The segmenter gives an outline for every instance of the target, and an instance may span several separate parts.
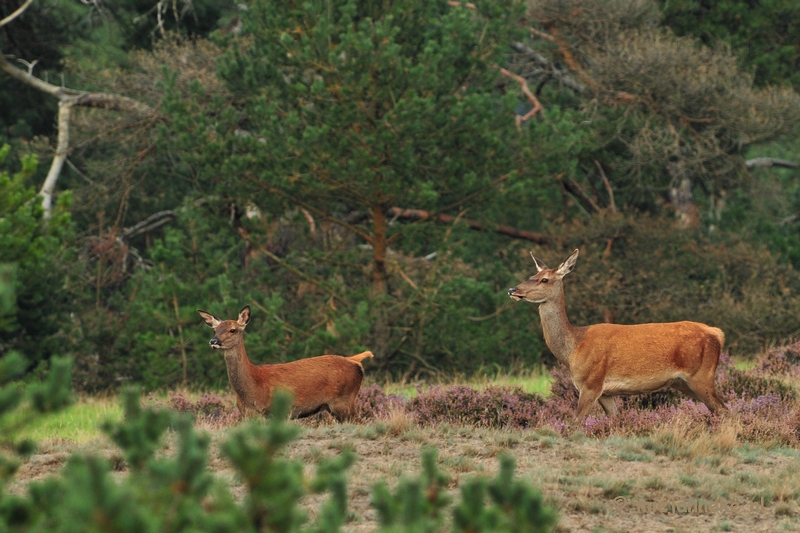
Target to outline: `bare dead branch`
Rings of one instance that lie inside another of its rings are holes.
[[[373,244],[373,236],[353,225],[341,219],[332,216],[304,202],[297,200],[279,189],[271,187],[265,188],[273,194],[280,195],[298,206],[316,214],[326,220],[341,226],[362,238],[369,243]]]
[[[602,167],[598,160],[593,160],[596,167],[597,167],[601,177],[609,196],[609,206],[612,213],[616,213],[617,211],[615,204],[614,195],[609,181],[606,176]]]
[[[56,183],[68,154],[69,146],[69,124],[70,120],[71,104],[65,101],[60,101],[58,115],[58,133],[56,151],[46,178],[41,188],[39,193],[42,197],[42,203],[45,217],[48,219],[52,211],[52,198]]]
[[[465,7],[472,10],[477,10],[477,8],[474,3],[469,2],[462,4],[461,2],[453,0],[448,0],[447,4],[452,7]]]
[[[30,63],[27,73],[8,62],[4,54],[0,50],[0,69],[15,79],[59,99],[58,127],[58,134],[56,151],[47,176],[39,192],[42,197],[42,203],[45,218],[49,218],[52,210],[52,198],[58,178],[69,151],[69,126],[72,106],[93,107],[119,111],[138,113],[154,113],[153,109],[147,105],[127,97],[114,94],[82,92],[51,84],[36,77],[32,73],[36,61]],[[3,20],[3,26],[10,16]],[[30,5],[30,1],[23,6]]]
[[[501,74],[515,80],[520,84],[522,92],[526,96],[533,107],[529,112],[524,115],[517,115],[515,119],[518,130],[523,123],[527,121],[541,111],[544,115],[544,109],[540,102],[530,90],[526,81],[523,77],[509,71],[504,68],[500,68]]]
[[[596,213],[600,213],[603,211],[581,186],[571,178],[567,180],[561,179],[561,182],[566,191],[574,196],[583,199]]]
[[[104,93],[81,93],[72,99],[75,106],[100,108],[108,110],[120,111],[144,114],[152,113],[155,111],[150,106],[121,95]]]
[[[65,96],[73,96],[81,93],[49,83],[32,76],[27,72],[14,66],[8,62],[4,54],[0,53],[0,69],[8,74],[13,78],[16,79],[50,95],[60,99]]]
[[[568,68],[579,75],[585,76],[585,74],[577,61],[573,55],[569,45],[565,39],[561,37],[556,26],[551,24],[549,27],[546,27],[550,32],[553,42],[557,44],[559,52]]]
[[[0,28],[4,26],[12,21],[22,14],[30,5],[34,0],[26,0],[26,2],[16,10],[12,13],[0,21]]]
[[[764,157],[756,158],[745,161],[745,165],[748,169],[764,167],[771,168],[769,167],[776,166],[786,168],[800,168],[800,163],[793,162],[776,158]]]
[[[120,237],[122,239],[130,239],[140,234],[156,229],[161,226],[166,224],[177,218],[177,214],[172,210],[165,210],[156,213],[141,221],[133,226],[126,228],[121,232]]]
[[[556,42],[555,38],[551,35],[545,32],[543,32],[532,27],[528,28],[532,34],[545,39],[551,42],[556,43]]]
[[[25,60],[20,58],[16,58],[17,61],[25,65],[26,66],[28,75],[31,76],[33,75],[33,70],[37,63],[38,64],[39,60],[37,59],[31,62],[29,62]]]
[[[547,235],[504,225],[499,225],[495,227],[487,227],[479,221],[467,219],[460,219],[472,229],[483,231],[492,231],[518,239],[522,239],[542,244],[549,241]],[[401,219],[423,221],[428,220],[444,224],[451,224],[458,218],[450,215],[431,213],[427,211],[414,209],[405,209],[398,207],[393,207],[388,210],[387,215]]]
[[[301,211],[308,222],[310,227],[310,233],[312,236],[315,235],[315,227],[316,229],[315,221],[311,214],[305,208],[301,208]]]

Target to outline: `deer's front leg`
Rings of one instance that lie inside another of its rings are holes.
[[[590,388],[583,388],[579,390],[579,398],[576,413],[576,419],[582,419],[586,417],[594,404],[601,396],[601,391],[589,389]]]

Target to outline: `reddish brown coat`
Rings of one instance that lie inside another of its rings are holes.
[[[229,380],[237,396],[237,405],[242,414],[253,413],[268,414],[275,389],[285,389],[293,395],[292,416],[299,417],[307,416],[323,410],[328,410],[340,420],[350,419],[355,413],[355,401],[361,385],[364,373],[362,363],[364,359],[374,357],[370,350],[350,357],[326,355],[285,363],[253,365],[247,356],[243,338],[243,332],[250,319],[250,309],[248,305],[240,312],[238,320],[221,320],[203,311],[198,311],[205,322],[216,331],[209,343],[213,349],[221,349],[224,354]]]
[[[727,409],[715,390],[714,380],[717,364],[724,342],[724,334],[720,329],[695,322],[656,323],[635,325],[599,324],[584,327],[573,326],[566,315],[562,278],[574,268],[578,253],[577,249],[558,269],[551,269],[534,257],[538,273],[527,281],[509,290],[509,295],[514,299],[538,303],[546,343],[558,359],[567,365],[574,383],[579,392],[578,417],[586,416],[596,400],[609,416],[617,411],[613,396],[647,393],[671,387],[705,403],[711,411]]]

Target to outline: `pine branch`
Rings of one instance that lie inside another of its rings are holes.
[[[745,165],[748,169],[764,167],[770,168],[770,167],[774,166],[786,168],[800,168],[800,163],[793,162],[776,158],[764,157],[756,158],[745,161]]]
[[[460,219],[472,229],[483,231],[492,231],[515,238],[543,244],[549,241],[548,235],[498,224],[495,228],[487,227],[482,223],[478,221],[469,219]],[[431,213],[427,211],[414,209],[405,209],[398,207],[393,207],[388,210],[387,214],[395,218],[411,220],[424,221],[430,220],[443,224],[451,224],[458,218],[451,215]]]

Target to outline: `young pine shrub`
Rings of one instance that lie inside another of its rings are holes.
[[[466,533],[471,532],[480,533],[484,532],[511,531],[522,533],[535,533],[553,531],[557,520],[554,510],[545,505],[541,493],[519,480],[514,478],[515,462],[510,456],[500,455],[500,468],[496,478],[488,483],[484,478],[476,477],[466,482],[461,489],[461,501],[456,506],[453,513],[453,531]],[[487,495],[489,502],[487,506]]]

